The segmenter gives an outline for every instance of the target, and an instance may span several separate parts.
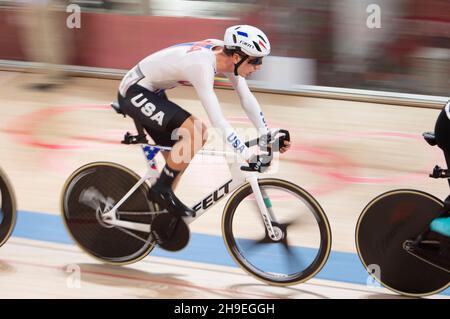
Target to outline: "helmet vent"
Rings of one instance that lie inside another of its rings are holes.
[[[256,49],[260,52],[262,52],[261,48],[260,48],[259,44],[254,41],[253,42],[253,43]]]
[[[236,35],[234,34],[232,35],[233,39],[233,42],[236,43],[237,43]]]

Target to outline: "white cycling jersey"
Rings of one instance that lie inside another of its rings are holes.
[[[120,94],[124,97],[130,85],[137,84],[153,92],[170,89],[183,84],[189,83],[193,85],[207,113],[212,125],[220,130],[226,139],[227,143],[247,161],[252,154],[235,132],[233,128],[224,117],[217,97],[214,91],[214,80],[216,72],[216,56],[212,49],[218,46],[223,46],[223,41],[212,39],[199,42],[179,44],[152,54],[142,60],[126,74],[121,83],[119,89]],[[256,129],[261,133],[268,133],[268,128],[259,104],[249,88],[245,79],[232,73],[225,74],[232,84],[238,95],[243,108]]]

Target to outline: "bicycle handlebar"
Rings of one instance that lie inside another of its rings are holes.
[[[290,141],[290,135],[288,130],[280,129],[273,132],[268,133],[267,135],[263,135],[255,139],[248,141],[244,143],[247,147],[250,147],[258,145],[262,151],[268,151],[268,156],[272,157],[274,152],[279,152],[280,148],[284,146],[284,141]],[[241,166],[241,171],[247,171],[251,172],[256,171],[249,166]],[[275,138],[278,134],[283,134],[276,138]]]
[[[262,150],[266,150],[266,148],[271,148],[273,152],[278,152],[280,148],[280,145],[284,145],[284,141],[290,141],[290,135],[288,130],[283,129],[279,129],[266,135],[263,135],[255,139],[248,141],[244,143],[247,147],[250,147],[258,145]],[[278,134],[280,133],[285,135],[277,138],[272,142],[273,138]]]

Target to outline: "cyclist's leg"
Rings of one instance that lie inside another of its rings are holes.
[[[172,151],[168,152],[163,152],[162,154],[167,164],[173,169],[180,172],[179,173],[174,180],[172,186],[174,191],[183,173],[196,153],[203,147],[207,139],[207,126],[194,116],[190,116],[180,127],[175,134],[176,134],[179,140],[173,145]]]
[[[171,146],[173,150],[161,152],[166,161],[166,165],[162,171],[157,187],[161,186],[175,189],[183,173],[196,153],[202,148],[206,141],[206,126],[194,116],[191,115],[181,123],[181,120],[173,121],[173,127],[169,128],[166,132],[154,132],[150,127],[145,127],[147,131],[157,145]],[[169,171],[168,175],[165,174]]]
[[[168,100],[164,92],[160,93],[151,92],[136,84],[129,87],[124,98],[119,93],[119,103],[123,111],[135,120],[142,124],[152,138],[158,145],[169,146],[173,147],[171,151],[167,154],[166,163],[158,179],[151,189],[149,196],[152,200],[158,203],[176,215],[193,215],[196,213],[184,205],[174,194],[172,190],[175,181],[178,181],[182,173],[186,168],[195,154],[203,145],[205,141],[204,135],[205,126],[188,112],[176,104]]]
[[[150,198],[169,210],[172,214],[184,216],[195,216],[195,211],[186,206],[174,195],[173,191],[182,174],[189,164],[191,160],[204,144],[206,140],[204,132],[205,126],[192,115],[182,123],[180,127],[173,131],[171,139],[176,141],[171,150],[166,156],[166,164],[161,173],[158,179],[151,189]]]
[[[436,122],[435,128],[435,132],[436,140],[438,145],[443,151],[447,165],[447,168],[450,168],[450,120],[447,115],[445,108],[441,112]],[[434,220],[430,225],[430,229],[436,232],[446,236],[450,236],[450,217],[442,217]],[[450,195],[445,201],[446,208],[450,210]],[[450,187],[450,178],[448,180],[449,185]]]

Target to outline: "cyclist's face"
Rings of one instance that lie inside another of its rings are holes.
[[[246,77],[257,71],[261,68],[262,64],[262,59],[259,59],[252,57],[247,58],[244,63],[239,66],[238,70],[238,74],[243,77]],[[235,63],[240,62],[241,58],[242,57],[238,56]]]

